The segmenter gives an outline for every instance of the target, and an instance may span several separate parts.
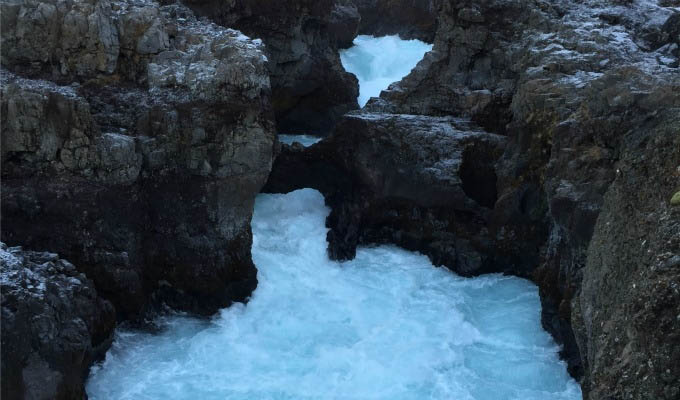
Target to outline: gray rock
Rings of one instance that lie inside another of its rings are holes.
[[[93,283],[67,261],[59,258],[58,254],[25,251],[18,247],[7,248],[4,243],[0,243],[0,291],[2,298],[2,399],[78,399],[86,397],[82,379],[87,373],[92,362],[103,355],[110,344],[115,324],[115,313],[112,305],[98,295]]]
[[[443,2],[439,0],[416,1],[410,0],[352,0],[361,15],[361,21],[358,33],[377,36],[398,35],[404,39],[418,39],[429,43],[433,42],[437,30],[438,14]]]
[[[358,107],[358,82],[353,75],[345,71],[340,62],[338,48],[349,46],[357,31],[359,23],[359,16],[352,2],[347,0],[303,0],[288,2],[265,0],[240,0],[232,1],[210,0],[189,0],[185,3],[200,16],[206,17],[223,26],[241,29],[246,35],[262,39],[266,46],[272,89],[272,103],[279,131],[283,132],[327,135],[343,114]]]
[[[267,64],[263,44],[234,30],[196,19],[190,10],[180,5],[161,6],[153,1],[27,1],[3,2],[2,114],[9,122],[2,131],[2,239],[7,242],[58,252],[70,259],[93,279],[100,293],[113,302],[120,318],[138,320],[161,304],[207,314],[236,301],[244,301],[256,285],[256,270],[250,258],[250,221],[254,198],[265,181],[271,167],[275,136]],[[60,21],[68,21],[69,29],[52,29]]]
[[[356,245],[389,242],[428,254],[437,265],[444,265],[464,275],[469,275],[492,271],[493,256],[489,245],[492,239],[482,232],[496,198],[496,176],[492,165],[502,153],[506,141],[504,137],[482,131],[469,121],[447,117],[434,117],[400,114],[352,113],[346,115],[329,138],[309,148],[284,146],[275,163],[268,183],[263,190],[270,192],[285,192],[310,186],[321,191],[332,210],[326,222],[331,229],[328,235],[329,255],[335,259],[354,258]]]

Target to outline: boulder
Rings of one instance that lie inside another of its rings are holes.
[[[115,323],[115,314],[113,306],[99,295],[94,287],[94,283],[69,262],[52,253],[27,251],[0,243],[0,290],[2,301],[2,398],[7,400],[20,399],[50,399],[61,400],[86,398],[83,382],[93,361],[103,356],[111,342]]]

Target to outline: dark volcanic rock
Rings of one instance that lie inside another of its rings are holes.
[[[83,383],[92,362],[103,355],[110,344],[115,323],[115,315],[113,307],[109,302],[99,297],[92,281],[88,279],[67,261],[52,253],[24,251],[17,247],[7,248],[4,243],[0,243],[0,290],[2,301],[2,397],[6,400],[21,399],[50,399],[61,400],[85,398]]]
[[[680,112],[676,109],[661,110],[640,129],[642,135],[630,132],[622,137],[621,158],[617,163],[616,177],[605,194],[602,206],[587,253],[580,293],[573,301],[572,322],[588,374],[583,383],[590,398],[676,399],[680,397],[680,318],[680,210],[670,204],[671,197],[680,187]],[[659,92],[648,95],[656,97]]]
[[[465,275],[491,271],[491,265],[500,265],[490,260],[490,240],[484,228],[495,199],[496,177],[492,165],[502,152],[505,142],[505,137],[483,132],[465,120],[411,115],[350,113],[338,125],[333,135],[308,149],[284,146],[276,161],[268,184],[263,191],[284,192],[310,186],[321,191],[333,210],[326,221],[331,230],[328,236],[330,256],[335,259],[354,258],[356,245],[389,242],[430,255],[436,264],[444,264]]]
[[[376,36],[397,35],[404,39],[418,39],[429,43],[433,41],[437,27],[438,12],[442,4],[442,0],[352,0],[361,16],[361,22],[359,26],[359,33]]]
[[[2,33],[3,61],[2,82],[2,240],[8,242],[56,252],[71,260],[94,281],[100,294],[113,301],[120,318],[138,318],[151,306],[161,303],[201,313],[211,313],[233,301],[244,301],[256,285],[256,271],[250,256],[251,239],[250,222],[254,198],[270,172],[275,134],[269,102],[270,86],[262,44],[249,39],[239,32],[196,20],[191,11],[179,5],[161,7],[155,2],[47,1],[2,3],[3,29]]]
[[[199,15],[207,17],[223,26],[236,28],[255,38],[260,38],[265,41],[272,87],[272,101],[279,131],[289,133],[299,132],[326,135],[344,113],[357,108],[358,82],[352,74],[346,72],[340,62],[338,47],[349,47],[356,34],[360,18],[355,6],[348,0],[305,0],[289,2],[270,0],[239,0],[233,1],[211,0],[189,0],[185,3]]]
[[[495,240],[495,248],[517,274],[531,274],[541,290],[544,325],[564,346],[564,354],[575,377],[585,373],[584,389],[602,387],[593,398],[601,398],[607,385],[599,372],[593,370],[586,350],[577,346],[573,331],[582,323],[571,318],[572,300],[581,288],[582,270],[589,260],[587,252],[609,186],[616,177],[617,163],[635,149],[624,145],[631,135],[642,143],[660,136],[658,127],[667,127],[677,134],[679,79],[676,49],[669,44],[658,47],[659,36],[668,42],[672,36],[675,15],[672,10],[647,2],[633,2],[618,6],[596,1],[586,3],[526,1],[515,2],[490,0],[444,4],[434,48],[408,77],[385,92],[382,98],[369,103],[367,110],[467,116],[488,130],[509,135],[511,141],[496,167],[498,178],[498,199],[488,227]],[[654,160],[649,159],[641,169],[661,169]],[[618,16],[613,20],[600,18],[604,14]],[[610,314],[603,310],[601,324]],[[583,26],[588,26],[588,37],[584,38]],[[658,190],[650,185],[639,190]],[[645,331],[633,334],[644,338]],[[601,365],[602,371],[612,371]]]

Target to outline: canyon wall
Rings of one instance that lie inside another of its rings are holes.
[[[272,103],[279,131],[285,133],[300,133],[326,135],[344,113],[357,108],[358,85],[355,77],[345,71],[341,64],[338,49],[350,46],[358,28],[360,17],[354,4],[347,0],[307,0],[288,2],[265,0],[189,0],[185,3],[200,16],[206,17],[220,25],[242,30],[248,36],[262,39],[265,43],[272,89]]]
[[[233,30],[197,21],[190,10],[178,5],[162,6],[152,2],[3,2],[2,112],[4,119],[2,138],[2,239],[9,244],[60,253],[93,279],[100,293],[114,302],[121,318],[138,318],[152,303],[167,302],[179,308],[209,314],[233,300],[243,300],[256,285],[255,269],[250,258],[250,221],[254,198],[270,172],[275,138],[274,124],[269,103],[270,87],[262,45]]]
[[[52,254],[10,251],[15,262],[4,256],[2,298],[3,398],[83,398],[83,383],[92,362],[107,350],[116,318],[140,323],[166,306],[207,316],[235,301],[245,301],[257,284],[256,270],[251,258],[251,221],[254,199],[270,172],[276,139],[267,60],[262,42],[248,38],[240,32],[197,19],[189,9],[179,4],[163,6],[151,1],[23,1],[1,2],[2,24],[1,114],[2,120],[2,242]],[[37,295],[4,279],[20,263],[15,281],[31,271],[43,288]],[[64,318],[82,321],[72,328]],[[54,267],[33,265],[47,259]],[[61,262],[55,252],[73,263]]]

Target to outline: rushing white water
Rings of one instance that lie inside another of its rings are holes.
[[[341,61],[345,70],[354,74],[358,78],[360,91],[358,102],[362,108],[371,97],[376,97],[392,83],[400,80],[409,73],[433,46],[418,40],[402,40],[397,36],[374,37],[365,35],[361,35],[354,39],[354,46],[340,52]]]
[[[304,147],[308,147],[320,141],[322,139],[319,137],[308,135],[297,135],[279,134],[278,137],[280,142],[291,145],[295,142],[301,143]]]
[[[259,195],[253,220],[253,256],[258,269],[259,284],[248,305],[237,304],[223,311],[210,322],[183,317],[167,318],[162,334],[117,331],[114,345],[101,366],[94,367],[86,388],[91,400],[126,399],[248,399],[520,399],[524,400],[581,399],[580,389],[557,356],[558,348],[540,325],[537,288],[526,280],[495,275],[466,279],[431,264],[426,257],[391,246],[359,249],[355,261],[340,263],[327,260],[324,221],[328,212],[320,193],[307,189],[283,195]]]

